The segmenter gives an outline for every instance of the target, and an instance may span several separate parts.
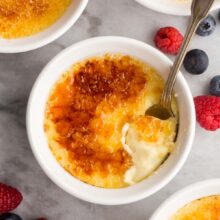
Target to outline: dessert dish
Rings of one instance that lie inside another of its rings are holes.
[[[131,79],[136,76],[132,84],[136,89],[131,93],[127,83],[123,84],[123,79],[115,77],[116,82],[122,84],[121,88],[116,86],[108,86],[115,91],[119,88],[119,96],[112,97],[110,101],[115,101],[113,108],[109,108],[108,102],[111,95],[108,95],[106,108],[100,108],[94,113],[100,113],[104,110],[112,115],[111,109],[120,111],[120,106],[131,105],[138,101],[137,95],[142,94],[141,89],[143,85],[144,78],[142,74],[146,71],[153,77],[151,83],[146,83],[146,88],[150,89],[155,78],[157,78],[156,88],[162,88],[153,92],[159,95],[155,95],[151,100],[158,103],[160,95],[163,85],[163,80],[167,77],[171,65],[171,61],[159,51],[144,43],[139,41],[122,37],[99,37],[80,42],[64,50],[58,55],[46,66],[37,79],[30,95],[27,110],[27,129],[28,135],[33,152],[40,165],[47,175],[61,188],[72,195],[84,200],[94,203],[109,205],[116,205],[130,203],[148,197],[163,187],[173,178],[183,165],[190,151],[195,129],[195,122],[194,105],[193,100],[186,82],[181,74],[177,75],[177,80],[175,85],[176,105],[174,101],[174,105],[178,106],[178,134],[175,140],[175,145],[170,147],[165,148],[170,154],[165,153],[167,156],[160,161],[159,166],[151,171],[142,179],[132,178],[135,183],[125,183],[120,180],[121,186],[117,183],[107,188],[103,183],[109,178],[103,177],[97,182],[100,187],[95,186],[88,182],[83,181],[74,176],[60,165],[49,146],[48,136],[45,133],[45,113],[47,116],[48,101],[56,87],[68,72],[73,73],[71,70],[78,64],[78,67],[88,60],[105,56],[105,54],[124,57],[132,62],[134,67],[139,66],[137,73],[132,75]],[[128,122],[130,130],[135,124],[138,118],[131,118],[131,120],[125,120],[121,123],[115,123],[109,119],[109,131],[112,131],[112,127],[116,125],[118,137],[120,136],[120,140],[116,139],[116,144],[112,146],[106,144],[102,144],[106,150],[116,150],[115,146],[119,146],[122,150],[123,154],[127,155],[131,162],[129,169],[134,164],[130,150],[123,145],[125,139],[127,143],[129,130],[125,129]],[[110,135],[107,128],[102,125],[98,119],[98,123],[93,123],[93,127],[100,130],[99,134],[103,133]],[[140,71],[140,63],[144,63],[145,71]],[[113,157],[114,160],[121,161],[121,157]],[[143,116],[136,111],[133,115]],[[127,108],[125,112],[131,111],[131,108]],[[101,83],[107,83],[106,80],[101,80]],[[125,172],[121,172],[124,174],[119,177],[125,177]],[[97,85],[96,80],[91,84]],[[99,138],[99,140],[107,141],[105,139]],[[154,70],[151,75],[149,70]],[[101,130],[96,124],[101,125]],[[164,122],[159,124],[164,126]],[[165,134],[163,139],[167,139]],[[95,143],[91,141],[91,146]],[[124,101],[120,100],[124,97]],[[133,98],[134,102],[130,102]],[[130,149],[134,148],[130,145]],[[106,169],[105,165],[102,169]],[[95,102],[92,102],[93,107]],[[129,96],[122,96],[126,94]],[[95,86],[92,91],[94,92]],[[128,59],[129,57],[134,59]],[[150,99],[149,97],[145,101]]]
[[[156,71],[147,64],[130,56],[115,54],[108,54],[98,57],[93,57],[75,64],[57,81],[51,92],[47,102],[44,127],[50,149],[58,162],[65,169],[72,175],[82,181],[95,186],[107,188],[119,188],[128,186],[136,183],[153,174],[158,167],[165,161],[175,146],[175,141],[178,119],[176,101],[173,102],[173,106],[176,117],[163,121],[153,117],[145,116],[146,109],[159,101],[163,87],[164,81]]]
[[[0,0],[0,53],[17,53],[29,51],[43,46],[48,44],[56,39],[66,32],[77,20],[82,13],[86,6],[89,0],[61,0],[63,1],[55,0]]]
[[[181,15],[189,16],[191,13],[190,8],[191,4],[191,0],[153,0],[155,1],[149,0],[135,0],[144,6],[156,11],[163,13],[174,15],[183,16]],[[218,9],[220,6],[220,0],[215,0],[212,10]]]
[[[204,181],[195,183],[179,191],[174,194],[169,198],[158,208],[150,219],[151,220],[163,219],[166,220],[186,220],[190,219],[207,220],[218,220],[220,215],[220,190],[219,186],[220,182],[220,179],[211,179]]]

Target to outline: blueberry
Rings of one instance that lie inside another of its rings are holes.
[[[207,15],[209,16],[202,21],[197,29],[196,33],[201,36],[208,36],[213,33],[216,27],[216,22],[214,17],[210,15]]]
[[[0,216],[0,220],[22,220],[22,218],[17,215],[13,213],[6,213],[1,215]]]
[[[193,49],[195,50],[192,50],[187,53],[183,63],[184,67],[189,73],[197,75],[202,73],[205,72],[208,67],[209,63],[209,59],[207,55],[204,51],[197,49]]]
[[[217,75],[219,76],[215,76],[214,79],[213,77],[210,83],[209,91],[211,95],[220,96],[220,75]]]

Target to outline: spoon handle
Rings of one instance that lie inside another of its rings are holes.
[[[215,0],[194,0],[191,8],[192,14],[190,20],[182,45],[171,70],[167,80],[161,97],[160,104],[164,107],[168,109],[172,112],[171,107],[172,97],[172,93],[176,78],[177,74],[179,71],[185,57],[188,47],[193,36],[200,22],[207,16],[214,1]]]

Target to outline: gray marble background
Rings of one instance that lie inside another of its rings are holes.
[[[33,220],[38,217],[43,216],[47,217],[51,220],[119,220],[123,219],[130,220],[147,220],[156,208],[170,195],[181,188],[189,184],[206,179],[220,177],[220,131],[214,132],[207,132],[197,126],[195,139],[192,151],[185,165],[178,175],[163,189],[154,195],[139,202],[129,205],[105,207],[84,202],[67,194],[50,181],[37,163],[30,149],[26,134],[25,121],[25,115],[27,100],[32,86],[41,69],[46,65],[48,61],[64,48],[78,41],[95,36],[108,35],[119,35],[134,38],[148,43],[153,45],[153,37],[156,30],[160,27],[170,25],[179,28],[183,33],[188,19],[184,17],[175,17],[156,13],[140,5],[133,0],[90,0],[87,9],[73,27],[66,34],[56,41],[49,45],[31,52],[10,55],[0,54],[0,182],[5,182],[13,185],[17,187],[23,192],[24,200],[22,204],[16,211],[19,214],[26,220]],[[193,95],[206,94],[210,78],[215,75],[220,73],[220,21],[214,34],[207,38],[196,36],[191,47],[204,49],[208,54],[210,58],[210,64],[209,68],[205,74],[198,76],[193,76],[183,71],[186,78],[191,88]]]

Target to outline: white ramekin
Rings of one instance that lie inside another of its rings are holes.
[[[177,95],[178,103],[180,114],[180,124],[176,147],[174,151],[165,163],[159,168],[155,174],[139,183],[123,189],[105,189],[92,186],[82,182],[72,176],[61,167],[56,161],[49,149],[43,128],[45,105],[52,87],[59,78],[72,64],[90,57],[107,53],[120,53],[133,56],[142,60],[148,63],[155,68],[165,79],[167,76],[172,63],[167,57],[157,50],[150,46],[142,42],[135,40],[122,37],[99,37],[80,42],[66,49],[56,56],[43,70],[36,81],[30,96],[27,109],[27,130],[30,143],[34,154],[41,167],[50,178],[59,186],[67,192],[77,197],[90,202],[107,205],[116,205],[129,203],[137,201],[147,197],[156,192],[166,185],[177,173],[183,165],[190,151],[195,131],[195,116],[193,100],[188,86],[182,74],[178,75],[175,87],[175,91]]]
[[[220,195],[220,179],[210,179],[212,180],[207,180],[193,184],[179,191],[166,200],[162,205],[158,208],[150,219],[151,220],[169,220],[173,214],[174,214],[181,208],[187,204],[195,200],[205,197],[215,195]]]
[[[51,26],[43,31],[39,33],[33,35],[29,37],[27,37],[16,39],[11,39],[9,40],[0,38],[0,53],[16,53],[29,51],[41,47],[50,43],[55,40],[63,34],[75,23],[82,13],[86,6],[88,2],[88,0],[73,0],[71,4],[67,10],[61,18]]]
[[[190,7],[191,1],[189,0],[182,1],[178,0],[135,0],[144,6],[156,11],[167,14],[174,15],[181,15],[186,16],[191,14]],[[220,0],[215,0],[215,2],[212,9],[213,10],[220,8]]]

